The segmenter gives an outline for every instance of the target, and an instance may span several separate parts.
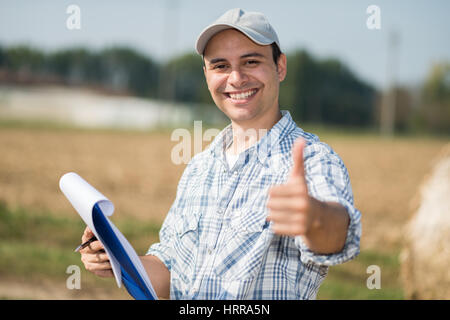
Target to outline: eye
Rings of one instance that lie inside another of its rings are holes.
[[[222,70],[226,68],[228,66],[225,64],[220,64],[213,66],[213,69],[220,70]]]
[[[258,65],[260,62],[261,61],[255,60],[249,60],[245,63],[248,65]]]

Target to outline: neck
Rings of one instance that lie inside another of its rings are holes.
[[[277,107],[275,115],[267,119],[252,122],[254,123],[236,122],[232,121],[233,139],[233,143],[227,151],[227,153],[235,154],[239,154],[253,145],[259,141],[282,117],[280,110]]]

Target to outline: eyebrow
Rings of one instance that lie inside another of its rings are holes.
[[[265,58],[265,56],[263,54],[255,52],[250,53],[246,54],[245,54],[241,56],[240,55],[240,59],[248,58],[250,57],[254,57]],[[224,58],[214,58],[209,61],[210,64],[214,64],[219,62],[223,62],[227,60]]]

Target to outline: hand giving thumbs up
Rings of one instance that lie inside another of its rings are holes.
[[[266,206],[270,209],[270,213],[267,219],[273,222],[273,231],[278,234],[291,236],[306,235],[311,228],[314,218],[310,211],[312,198],[308,194],[308,190],[306,182],[303,158],[303,154],[306,143],[305,139],[299,138],[295,143],[293,147],[292,154],[294,163],[288,180],[285,184],[274,186],[269,190],[269,200]]]

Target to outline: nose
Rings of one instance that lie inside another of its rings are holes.
[[[239,69],[234,69],[234,71],[233,69],[229,75],[228,80],[228,82],[229,84],[236,88],[239,88],[245,85],[248,80],[248,76],[243,72]]]

